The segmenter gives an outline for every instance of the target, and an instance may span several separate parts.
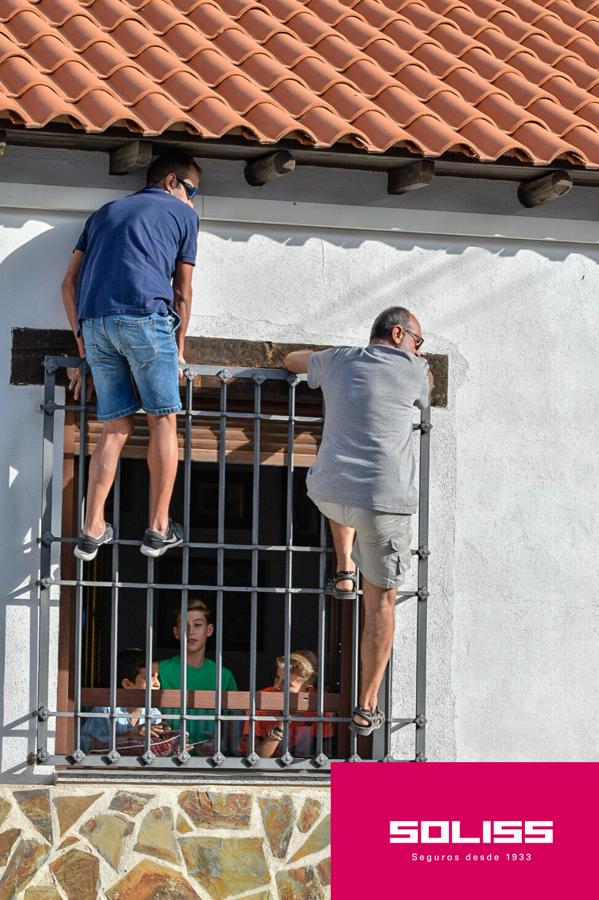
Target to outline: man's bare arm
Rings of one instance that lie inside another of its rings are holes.
[[[283,364],[290,372],[298,374],[304,374],[308,372],[310,357],[314,351],[310,350],[297,350],[289,353],[284,357]]]
[[[77,286],[84,255],[83,251],[75,250],[72,256],[64,276],[61,287],[63,302],[68,320],[76,340],[80,357],[85,357],[86,353],[83,338],[80,332],[77,314]],[[73,392],[75,401],[79,399],[81,393],[82,377],[82,371],[78,367],[73,374],[69,384],[69,389]],[[87,379],[86,400],[90,400],[93,389],[93,378],[88,372]]]
[[[182,321],[176,333],[179,357],[180,363],[184,362],[184,343],[190,317],[192,304],[192,277],[194,268],[192,264],[183,262],[177,262],[173,281],[174,309]]]
[[[77,297],[77,286],[84,255],[83,251],[75,250],[72,256],[64,276],[61,287],[63,302],[68,320],[76,340],[80,356],[85,356],[85,349],[83,339],[79,332],[79,325],[77,315],[76,301]]]

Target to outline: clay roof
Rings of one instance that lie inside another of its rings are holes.
[[[181,131],[212,139],[236,134],[267,146],[286,139],[313,146],[342,149],[347,143],[374,153],[403,148],[419,156],[434,158],[450,152],[485,161],[507,157],[539,165],[559,160],[590,167],[599,167],[599,0],[303,0],[0,0],[0,119],[37,129],[60,122],[92,134],[117,126],[145,136]]]

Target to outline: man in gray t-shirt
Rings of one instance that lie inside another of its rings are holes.
[[[422,330],[419,321],[404,307],[390,307],[375,318],[368,347],[339,347],[317,352],[304,350],[289,352],[283,363],[294,373],[307,373],[309,387],[322,389],[326,414],[321,446],[307,477],[308,495],[329,520],[338,564],[330,586],[336,598],[356,598],[356,563],[363,575],[364,616],[360,650],[361,682],[358,702],[351,723],[359,734],[367,735],[384,723],[377,705],[377,695],[392,648],[396,591],[403,582],[411,561],[411,515],[418,509],[412,431],[414,405],[422,409],[428,405],[432,380],[426,360],[421,356]]]

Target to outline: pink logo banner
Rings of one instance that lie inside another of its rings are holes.
[[[345,763],[332,766],[332,900],[350,900],[360,897],[394,900],[401,897],[449,897],[517,900],[540,897],[550,899],[598,896],[597,875],[599,833],[597,814],[599,764],[589,763]]]

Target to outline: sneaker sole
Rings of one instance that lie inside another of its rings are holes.
[[[172,548],[179,546],[183,543],[182,539],[175,542],[169,543],[162,547],[155,549],[142,544],[140,548],[141,553],[147,557],[156,558],[161,556]]]
[[[94,551],[88,552],[84,551],[76,547],[74,550],[74,556],[79,559],[86,562],[91,561],[97,556],[98,550],[100,548],[96,548]]]

